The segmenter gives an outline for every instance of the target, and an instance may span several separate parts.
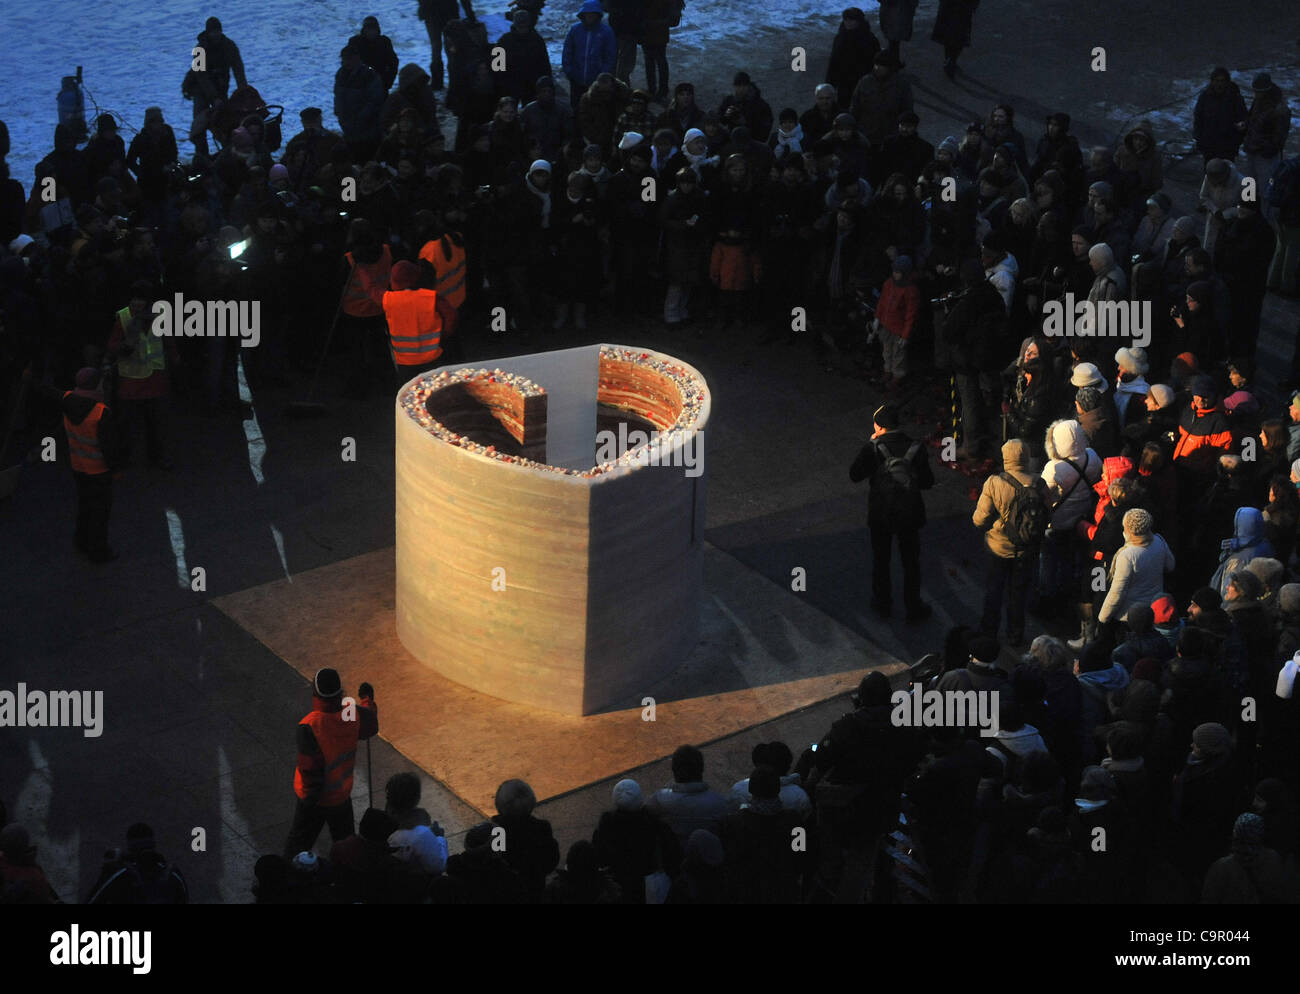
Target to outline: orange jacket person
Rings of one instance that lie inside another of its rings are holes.
[[[336,842],[355,833],[355,822],[351,799],[355,758],[359,740],[373,737],[378,731],[377,708],[370,683],[361,683],[356,701],[344,697],[343,688],[338,671],[323,667],[316,673],[313,684],[313,709],[299,722],[297,740],[298,757],[294,781],[296,804],[294,818],[284,850],[287,859],[313,848],[323,826],[328,823],[332,840]]]
[[[388,328],[390,347],[399,380],[409,379],[438,365],[443,353],[441,338],[444,324],[438,305],[440,296],[436,290],[419,288],[420,270],[416,263],[401,260],[393,268],[391,278],[392,289],[383,295],[382,302]]]
[[[103,401],[100,370],[88,367],[76,373],[76,390],[59,392],[46,389],[51,397],[58,400],[64,414],[63,421],[69,447],[69,462],[76,482],[77,512],[74,541],[77,548],[93,562],[104,563],[116,558],[116,553],[108,546],[108,525],[112,504],[112,482],[117,473],[121,449],[119,433],[112,412]]]

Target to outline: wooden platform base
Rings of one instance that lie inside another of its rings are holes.
[[[541,800],[563,794],[664,757],[682,743],[705,744],[853,689],[867,669],[878,668],[891,675],[904,664],[705,542],[700,639],[685,662],[662,680],[613,708],[583,717],[570,717],[488,697],[442,677],[410,656],[397,639],[394,609],[394,549],[388,548],[213,600],[216,606],[308,679],[321,665],[338,667],[350,692],[364,679],[374,684],[381,717],[381,736],[470,805],[490,814],[496,787],[511,776],[527,779]],[[644,721],[643,697],[654,697],[654,721]]]

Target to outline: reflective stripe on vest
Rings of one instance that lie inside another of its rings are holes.
[[[392,266],[392,256],[389,247],[385,242],[381,258],[377,261],[369,264],[357,263],[350,251],[344,255],[351,268],[344,296],[343,311],[353,317],[374,317],[382,314],[383,310],[375,290],[381,290],[388,288]]]
[[[419,257],[428,261],[433,265],[438,276],[436,288],[446,302],[457,308],[462,305],[466,297],[465,280],[465,250],[447,237],[428,242],[421,250]]]
[[[343,721],[342,712],[329,712],[313,711],[299,722],[310,727],[324,759],[324,766],[321,771],[323,782],[314,803],[323,806],[335,806],[348,802],[352,791],[354,763],[359,735],[359,715],[355,721]],[[295,793],[305,800],[308,796],[307,787],[300,769],[295,771]]]
[[[109,471],[98,437],[98,429],[103,416],[107,409],[105,405],[97,402],[88,415],[78,424],[74,424],[65,414],[64,425],[69,444],[70,465],[74,471],[89,475],[103,474]],[[66,391],[63,395],[66,399],[73,391]]]
[[[387,319],[391,349],[397,365],[420,365],[435,361],[442,353],[440,341],[442,322],[437,310],[437,292],[426,289],[388,291],[383,298],[383,309]]]
[[[118,359],[117,366],[119,375],[131,379],[146,379],[155,371],[166,368],[162,340],[147,327],[140,334],[133,352]],[[129,307],[117,311],[117,316],[123,330],[124,340],[129,330],[132,317]]]

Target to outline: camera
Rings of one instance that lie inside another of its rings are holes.
[[[957,289],[948,292],[938,297],[930,299],[930,303],[932,307],[938,306],[947,307],[966,294],[965,289]]]

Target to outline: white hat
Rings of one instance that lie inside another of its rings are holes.
[[[619,143],[618,147],[621,151],[636,147],[644,142],[644,136],[639,133],[630,131],[625,133]]]
[[[1071,385],[1079,388],[1086,387],[1092,387],[1097,389],[1101,392],[1105,392],[1108,387],[1097,366],[1088,362],[1083,362],[1075,366],[1070,382]]]
[[[548,161],[543,159],[539,159],[533,161],[529,168],[529,173],[540,172],[552,173],[552,167]]]
[[[1116,351],[1114,358],[1119,367],[1123,370],[1142,376],[1150,369],[1145,350],[1139,347],[1121,348]]]
[[[20,234],[9,243],[8,248],[10,252],[15,255],[21,255],[24,250],[35,242],[34,238],[26,234]]]

